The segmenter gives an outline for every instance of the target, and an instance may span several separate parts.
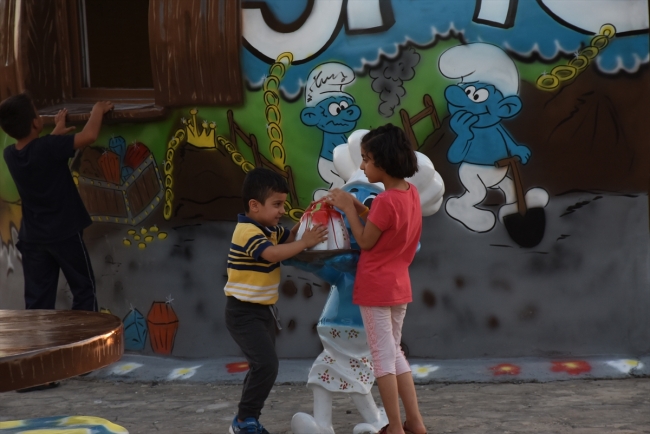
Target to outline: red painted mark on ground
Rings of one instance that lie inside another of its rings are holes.
[[[236,362],[232,363],[226,364],[227,372],[230,373],[240,373],[249,370],[249,366],[247,362]]]
[[[520,367],[516,365],[504,363],[489,368],[495,376],[502,375],[519,375],[521,371]]]

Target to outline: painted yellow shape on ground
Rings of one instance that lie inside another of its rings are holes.
[[[195,374],[197,369],[201,367],[202,365],[192,367],[188,368],[178,368],[173,370],[168,377],[169,380],[182,379],[187,379],[191,377]]]
[[[640,370],[644,367],[643,363],[638,360],[630,359],[619,359],[621,360],[616,360],[605,362],[610,366],[616,369],[622,373],[629,374],[632,370],[636,369]]]
[[[122,427],[102,418],[90,416],[71,416],[64,419],[61,424],[62,426],[85,425],[95,425],[104,427],[114,433],[119,433],[120,434],[124,433],[128,434],[128,432]]]
[[[86,428],[66,428],[62,429],[54,428],[44,428],[46,429],[41,429],[21,431],[16,434],[93,434],[93,430]]]
[[[123,375],[131,372],[136,369],[137,369],[144,365],[137,363],[128,363],[117,366],[111,372],[116,375]]]
[[[427,376],[431,373],[434,372],[439,369],[439,366],[431,365],[422,365],[412,364],[411,367],[413,376],[420,378],[423,378]]]
[[[109,434],[129,434],[126,429],[105,419],[92,416],[67,416],[69,417],[49,418],[40,418],[0,422],[0,431],[7,429],[11,430],[17,434],[96,434],[100,433]],[[22,430],[15,431],[17,428]]]

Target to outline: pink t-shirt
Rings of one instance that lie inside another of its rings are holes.
[[[414,257],[421,234],[422,226],[422,216],[419,195],[415,186],[409,183],[409,190],[391,189],[380,194],[374,199],[367,219],[377,226],[382,232],[375,246],[369,250],[362,250],[358,264],[353,294],[353,304],[365,306],[390,306],[412,302],[410,278],[408,268]]]

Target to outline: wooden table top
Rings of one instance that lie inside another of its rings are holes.
[[[124,352],[123,331],[122,321],[114,315],[101,313],[80,311],[32,310],[0,310],[0,392],[25,388],[73,377],[101,368],[119,360]]]

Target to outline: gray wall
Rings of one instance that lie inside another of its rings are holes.
[[[595,200],[596,194],[574,193],[552,198],[546,209],[547,225],[544,241],[533,249],[522,249],[510,241],[502,224],[487,234],[472,233],[442,212],[424,219],[422,247],[411,267],[413,295],[404,326],[403,341],[412,357],[456,358],[530,356],[551,357],[600,354],[638,356],[650,353],[650,264],[647,196],[607,195]],[[146,316],[153,300],[164,301],[170,298],[180,323],[172,355],[188,357],[238,356],[239,351],[225,328],[223,310],[226,259],[234,223],[219,222],[184,226],[169,230],[169,239],[150,245],[146,251],[122,246],[124,228],[117,225],[111,229],[95,224],[85,233],[96,276],[100,304],[123,318],[133,306]],[[283,281],[278,304],[284,328],[278,335],[278,352],[281,357],[314,357],[320,352],[320,343],[313,327],[327,298],[327,284],[307,273],[291,267],[283,267]],[[8,272],[5,248],[0,273],[0,308],[22,309],[22,272],[20,260],[12,255],[13,272]],[[70,307],[70,296],[61,277],[57,308]],[[572,213],[561,216],[570,206],[586,203]],[[148,341],[144,353],[152,353]]]

